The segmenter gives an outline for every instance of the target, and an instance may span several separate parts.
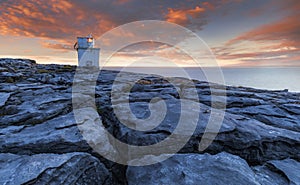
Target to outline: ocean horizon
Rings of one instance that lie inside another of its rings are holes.
[[[288,89],[289,92],[300,92],[300,67],[259,67],[229,68],[220,68],[223,76],[225,84],[229,86],[239,86],[270,90],[281,90]],[[181,68],[165,67],[104,67],[103,69],[132,72],[151,74],[155,74],[160,75],[166,77],[186,77],[187,74],[191,79],[194,79],[204,81],[216,82],[213,80],[211,81],[206,78],[203,71],[210,73],[211,72],[215,72],[215,68],[211,68],[185,67]]]

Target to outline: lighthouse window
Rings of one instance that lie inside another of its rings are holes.
[[[87,38],[87,42],[93,42],[93,38]]]

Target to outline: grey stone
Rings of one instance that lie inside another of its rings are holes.
[[[283,107],[281,108],[283,108],[287,111],[294,113],[292,114],[300,115],[300,104],[285,104],[281,106]]]
[[[25,184],[96,184],[111,184],[111,175],[104,165],[96,158],[86,153],[81,153],[53,154],[39,154],[30,156],[24,155],[18,155],[6,153],[7,154],[0,154],[0,184],[8,185]]]
[[[221,85],[197,81],[193,81],[199,97],[193,95],[192,84],[183,78],[164,78],[160,76],[130,73],[122,73],[116,82],[117,71],[103,70],[98,77],[95,95],[98,114],[98,118],[112,135],[125,143],[145,146],[160,142],[167,138],[177,128],[179,118],[182,112],[185,116],[183,120],[186,125],[181,131],[177,133],[173,144],[151,152],[158,155],[172,151],[185,135],[191,131],[192,125],[196,128],[187,142],[174,157],[164,163],[159,163],[156,167],[168,170],[169,175],[163,171],[163,176],[150,166],[149,171],[154,174],[152,178],[145,167],[135,168],[129,166],[130,182],[149,184],[156,182],[165,182],[169,184],[177,179],[177,183],[201,182],[204,178],[193,170],[205,168],[195,165],[197,161],[210,166],[205,161],[211,161],[215,168],[207,174],[211,182],[222,183],[213,177],[220,175],[221,179],[230,174],[237,174],[240,167],[245,174],[234,176],[236,180],[246,179],[249,184],[299,184],[298,162],[300,158],[300,94],[283,91],[272,91],[241,87],[225,87]],[[95,155],[95,151],[87,143],[79,129],[74,117],[74,111],[72,105],[73,80],[76,66],[46,65],[36,64],[33,60],[9,59],[0,59],[0,67],[4,69],[0,74],[0,151],[2,158],[1,165],[8,165],[10,170],[14,172],[28,159],[33,159],[37,163],[43,161],[39,155],[54,156],[65,161],[74,171],[79,166],[73,162],[62,156],[75,152],[83,152]],[[212,132],[205,136],[216,135],[214,141],[203,151],[199,151],[200,141],[209,142],[210,140],[203,135],[212,111],[218,110],[212,108],[212,97],[214,97],[218,106],[227,98],[227,108],[220,130]],[[111,151],[118,152],[119,157],[123,155],[127,157],[138,156],[137,153],[146,154],[146,151],[130,151],[120,148],[104,135],[94,138],[92,134],[88,138],[100,149],[107,153]],[[127,181],[124,166],[107,161],[97,154],[97,158],[105,162],[112,174],[113,183],[125,185]],[[73,98],[82,97],[87,107],[93,105],[91,90],[91,77],[96,77],[87,70],[87,74],[79,77],[78,83],[86,86],[87,90],[82,94],[75,92]],[[59,167],[55,167],[59,162],[52,160],[44,163],[55,168],[40,172],[42,181],[30,181],[37,183],[49,182],[46,179],[61,179],[65,178]],[[86,172],[86,176],[103,169],[102,165],[96,165],[95,170]],[[164,114],[163,101],[167,107],[166,114],[163,120],[159,119],[158,115]],[[147,127],[137,123],[139,119],[147,121]],[[200,113],[199,120],[195,123],[192,115]],[[229,178],[226,184],[233,184],[239,182]],[[93,181],[77,181],[78,184],[89,184]],[[31,173],[22,171],[24,177],[31,177]],[[94,131],[99,129],[94,126],[90,131],[88,127],[85,132]],[[125,125],[121,123],[129,118],[132,121]],[[18,180],[17,176],[4,177],[13,180]],[[115,113],[118,108],[122,113],[117,117]],[[130,96],[125,96],[124,90],[130,92]],[[186,105],[181,113],[182,102]],[[133,130],[137,128],[147,129],[142,131]],[[129,100],[129,109],[124,108]],[[116,85],[112,93],[112,83]],[[91,115],[87,115],[81,119],[87,119]],[[72,184],[68,180],[63,184]],[[83,154],[77,155],[81,160]],[[137,82],[130,88],[133,81]],[[153,123],[162,121],[158,125]],[[88,123],[93,126],[93,121]],[[17,159],[13,164],[12,159]],[[81,125],[85,125],[83,120]]]
[[[268,160],[280,159],[289,157],[292,153],[294,158],[300,159],[299,150],[300,134],[294,131],[283,129],[265,124],[257,120],[229,113],[226,113],[222,124],[218,134],[214,141],[205,152],[218,153],[224,151],[240,156],[252,164],[260,164]],[[102,118],[110,125],[118,125],[117,138],[125,142],[136,145],[147,145],[157,143],[161,141],[170,135],[176,127],[181,113],[188,113],[196,112],[198,110],[192,109],[185,109],[181,112],[180,103],[177,101],[170,99],[167,102],[168,108],[168,112],[163,122],[152,130],[143,132],[134,131],[125,126],[120,120],[132,120],[132,126],[134,126],[134,118],[132,119],[130,115],[134,114],[138,118],[146,118],[150,115],[149,104],[145,102],[136,102],[130,104],[131,111],[122,111],[119,115],[118,119],[112,119],[115,115],[108,112],[104,113],[110,116]],[[200,114],[196,129],[188,143],[181,149],[181,152],[188,153],[193,153],[198,152],[198,146],[208,122],[210,112],[206,113],[207,110],[211,110],[207,105],[200,104],[201,109],[199,110]],[[114,106],[114,110],[125,110],[126,104],[120,103]],[[159,109],[152,109],[151,115],[160,115],[163,110]],[[189,117],[184,120],[190,124],[194,118]],[[188,100],[184,100],[189,102],[190,105],[198,103]],[[162,150],[167,150],[167,148],[163,148]],[[160,153],[161,151],[157,150],[156,152]],[[149,124],[153,122],[150,120]]]
[[[71,113],[46,121],[42,124],[38,124],[33,126],[9,126],[4,129],[1,129],[0,136],[0,152],[22,154],[50,153],[65,153],[79,151],[86,151],[91,150],[89,146],[82,137],[75,121],[72,113]]]
[[[0,107],[4,106],[6,102],[10,96],[10,93],[1,93],[0,91]]]
[[[279,160],[269,161],[268,163],[272,165],[278,170],[282,172],[288,179],[290,183],[290,184],[295,185],[299,185],[300,183],[300,163],[292,159],[286,159],[284,160]]]
[[[265,185],[280,185],[289,184],[289,180],[283,175],[279,173],[276,172],[276,169],[275,171],[271,170],[272,168],[268,165],[265,165],[261,166],[256,166],[252,168],[255,174],[255,177],[260,184]]]
[[[225,184],[238,185],[259,185],[255,178],[255,174],[244,160],[236,156],[226,153],[221,153],[216,155],[202,154],[177,154],[166,160],[165,161],[148,166],[129,166],[126,173],[128,184],[131,185],[139,185],[146,184],[150,185],[163,184],[174,184],[183,185],[190,184],[188,185],[208,184],[221,185]],[[148,156],[147,160],[151,160],[151,156]],[[159,158],[157,157],[152,157],[153,158]]]

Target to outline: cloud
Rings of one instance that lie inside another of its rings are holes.
[[[180,10],[176,10],[171,8],[168,9],[168,14],[166,15],[166,19],[167,21],[185,26],[190,25],[194,25],[196,24],[192,21],[194,20],[202,16],[203,16],[203,14],[206,10],[206,9],[202,7],[197,6],[193,9]],[[197,26],[201,27],[202,26],[206,23],[202,19],[200,23],[198,20],[197,24],[198,22]]]
[[[280,61],[294,60],[300,58],[295,56],[300,56],[300,23],[299,19],[300,15],[300,1],[287,0],[289,1],[284,1],[277,2],[277,6],[280,6],[280,11],[285,11],[285,16],[279,20],[257,27],[238,36],[228,41],[221,47],[214,48],[214,52],[216,53],[218,59],[223,60],[232,60],[237,59],[240,61],[247,63],[256,60],[261,61],[276,61],[278,66],[285,63],[280,63]],[[300,62],[298,62],[297,66],[300,66]],[[296,64],[296,61],[291,63]],[[248,63],[250,65],[252,63]]]
[[[57,49],[62,51],[66,51],[73,50],[73,46],[72,48],[69,44],[65,44],[54,42],[55,43],[51,42],[45,42],[45,41],[41,43],[44,48]]]
[[[294,15],[286,17],[283,19],[270,24],[264,25],[255,29],[245,33],[231,40],[226,43],[227,45],[231,45],[236,44],[243,41],[257,41],[255,42],[264,41],[280,41],[281,44],[284,45],[296,47],[300,47],[300,23],[299,19],[300,13]]]
[[[231,52],[226,53],[222,53],[222,55],[219,55],[217,59],[228,60],[238,59],[242,61],[247,61],[250,59],[256,60],[267,59],[284,58],[291,54],[291,50],[290,49],[286,49],[286,50],[265,51],[257,52],[242,52],[238,53],[234,52],[230,53]]]
[[[236,65],[241,66],[256,66],[259,64],[269,66],[288,66],[286,65],[300,66],[299,58],[300,54],[299,48],[289,47],[284,47],[273,45],[269,47],[259,47],[256,43],[257,49],[253,48],[253,43],[252,46],[247,49],[239,49],[234,47],[214,48],[213,51],[215,54],[217,59],[222,61],[223,65],[227,65],[234,66]],[[270,47],[272,49],[266,49]]]
[[[209,10],[213,10],[221,4],[230,2],[232,1],[216,0],[210,2],[202,1],[194,1],[187,3],[186,1],[174,0],[159,1],[155,3],[147,0],[118,0],[114,1],[106,0],[97,1],[93,0],[66,0],[64,1],[58,0],[38,1],[32,0],[8,0],[0,2],[0,35],[21,36],[48,39],[58,41],[65,45],[67,41],[71,47],[76,37],[85,35],[92,33],[97,37],[101,35],[105,32],[119,25],[130,22],[140,20],[165,20],[183,25],[195,30],[201,30],[207,21],[204,14]],[[59,48],[57,45],[53,48]]]
[[[291,0],[283,1],[278,2],[278,6],[281,6],[281,11],[287,11],[288,15],[279,20],[272,23],[266,24],[245,33],[231,40],[226,44],[230,45],[235,44],[244,41],[253,41],[257,42],[264,41],[279,41],[282,46],[288,46],[300,48],[300,23],[299,19],[300,13],[300,1]]]
[[[74,39],[74,35],[81,34],[87,31],[94,31],[99,34],[98,30],[94,30],[96,25],[103,31],[110,29],[113,24],[110,20],[103,15],[98,13],[91,17],[84,8],[79,7],[79,5],[68,1],[52,0],[41,2],[42,1],[26,0],[17,1],[9,0],[1,3],[0,13],[1,12],[0,22],[1,20],[0,31],[0,35],[11,35],[31,37],[36,37],[59,40],[69,40]]]
[[[80,0],[50,0],[46,1],[24,0],[6,0],[0,2],[0,35],[12,37],[12,36],[30,38],[38,38],[41,48],[45,48],[54,53],[60,51],[66,53],[72,49],[77,36],[83,36],[92,33],[96,38],[100,36],[104,33],[120,25],[134,21],[143,20],[164,20],[184,26],[194,31],[202,30],[208,22],[208,15],[212,12],[216,12],[227,4],[240,2],[240,0],[227,0],[195,1],[169,0],[155,2],[146,0],[103,0],[99,1],[95,0],[88,0],[84,1]],[[140,51],[131,54],[132,50],[127,52],[129,57],[156,55],[163,57],[173,56],[180,60],[186,65],[188,59],[184,57],[180,57],[181,53],[176,52],[170,49],[163,48],[152,49],[153,53],[148,53],[141,50],[150,50],[144,44]],[[122,37],[140,37],[144,34],[126,35],[122,33]],[[111,44],[114,45],[114,40],[110,39]],[[150,30],[153,33],[158,30],[153,28],[154,31]],[[127,54],[121,53],[122,57]],[[44,61],[48,59],[39,58]]]

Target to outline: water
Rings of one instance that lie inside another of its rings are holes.
[[[300,68],[241,68],[239,69],[224,69],[223,71],[226,83],[229,85],[234,85],[252,87],[262,89],[278,90],[287,89],[292,92],[300,92]]]
[[[300,92],[300,67],[273,68],[259,67],[261,68],[222,68],[222,70],[225,82],[226,85],[239,86],[250,87],[262,89],[275,90],[280,90],[287,89],[291,92]],[[180,77],[184,77],[182,70],[188,74],[191,78],[203,81],[207,81],[207,79],[203,73],[199,68],[170,68],[162,67],[164,68],[140,67],[122,68],[126,71],[155,74],[174,77],[175,76]],[[203,68],[204,70],[212,73],[215,70],[212,68]],[[121,68],[112,67],[108,69],[117,70],[123,69]],[[215,82],[214,80],[211,81]]]

